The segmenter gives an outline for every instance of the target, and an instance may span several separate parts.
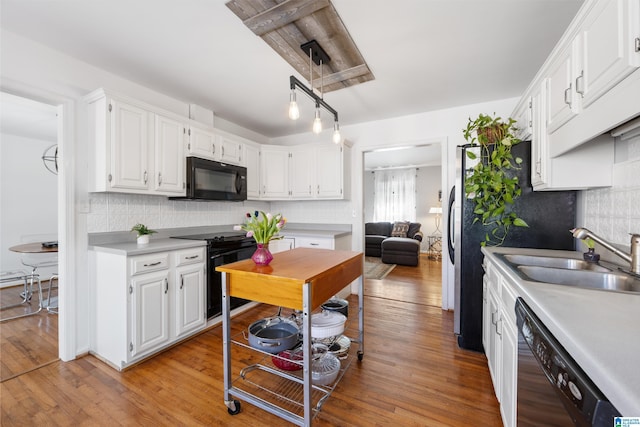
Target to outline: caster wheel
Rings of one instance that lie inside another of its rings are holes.
[[[357,357],[359,361],[362,361],[363,359],[364,353],[362,352],[358,352]]]
[[[228,413],[231,415],[235,415],[239,413],[240,413],[241,408],[241,404],[240,401],[236,400],[233,400],[232,403],[234,407],[234,409],[233,409],[230,407],[228,407]]]

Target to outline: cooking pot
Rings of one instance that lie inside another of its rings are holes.
[[[334,297],[322,304],[321,306],[323,310],[331,311],[335,311],[340,313],[347,317],[348,317],[348,301],[338,298]]]
[[[311,315],[311,334],[313,339],[323,339],[343,335],[346,318],[343,314],[332,311],[321,311],[323,312]]]
[[[293,348],[298,343],[298,328],[294,323],[282,318],[277,317],[275,318],[267,318],[259,320],[251,324],[248,329],[249,335],[249,344],[253,347],[259,350],[274,354]]]

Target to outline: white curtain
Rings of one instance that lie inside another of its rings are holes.
[[[399,221],[408,221],[415,222],[416,216],[416,178],[417,170],[414,168],[410,169],[399,169],[374,171],[374,211],[373,222],[384,221],[392,222]]]

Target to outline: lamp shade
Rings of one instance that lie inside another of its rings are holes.
[[[429,212],[429,214],[442,214],[442,208],[440,207],[430,207]]]

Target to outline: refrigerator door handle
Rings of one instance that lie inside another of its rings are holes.
[[[452,264],[455,264],[454,258],[455,252],[455,193],[455,186],[453,186],[450,193],[449,197],[448,206],[448,234],[447,232],[448,248],[449,257]]]

